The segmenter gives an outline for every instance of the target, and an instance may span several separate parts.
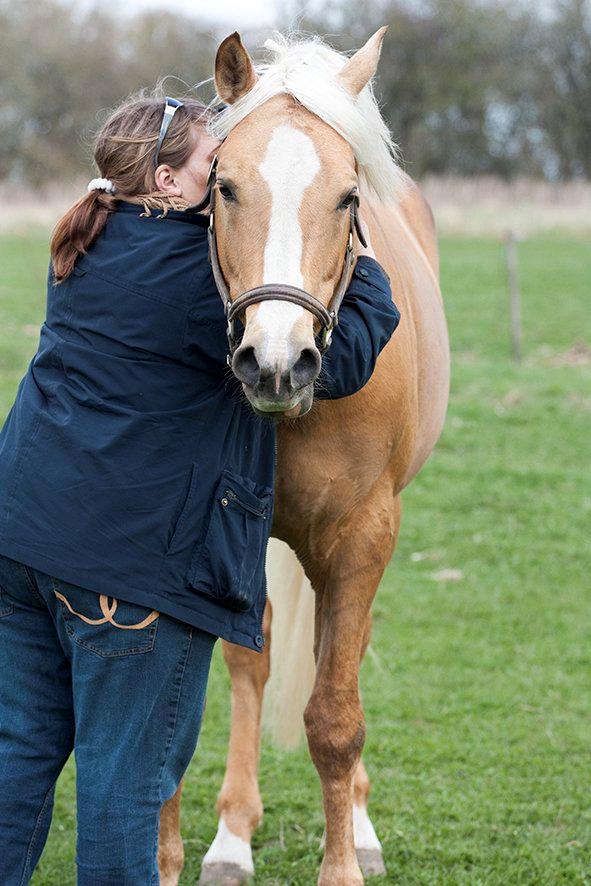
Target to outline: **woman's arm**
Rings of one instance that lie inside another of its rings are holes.
[[[397,327],[400,319],[399,311],[393,302],[388,276],[375,258],[367,228],[362,222],[368,246],[365,248],[357,241],[356,253],[358,257],[350,283],[343,300],[339,313],[339,321],[333,332],[331,345],[324,355],[321,373],[315,384],[315,399],[333,399],[349,396],[363,387],[372,375],[378,355],[386,344]]]

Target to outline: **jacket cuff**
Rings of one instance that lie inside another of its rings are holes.
[[[354,268],[353,277],[357,277],[367,282],[375,283],[380,277],[384,277],[389,287],[390,285],[390,277],[380,263],[375,259],[369,256],[362,255],[357,258]]]

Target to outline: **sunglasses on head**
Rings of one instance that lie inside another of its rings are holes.
[[[159,155],[162,145],[168,131],[171,122],[176,112],[184,104],[180,100],[166,96],[165,99],[165,105],[159,134],[154,155],[154,168],[158,168]]]
[[[168,96],[165,96],[165,105],[159,134],[155,150],[153,163],[155,170],[158,166],[159,156],[163,143],[173,118],[177,110],[184,106],[182,101]],[[227,105],[222,103],[211,109],[215,114],[222,111]]]

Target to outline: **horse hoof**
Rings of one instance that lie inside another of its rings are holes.
[[[387,874],[381,851],[378,849],[356,849],[357,858],[364,877],[382,876]]]
[[[204,864],[202,868],[198,886],[243,886],[251,881],[252,874],[242,869],[239,865],[228,862],[213,862],[215,863]]]

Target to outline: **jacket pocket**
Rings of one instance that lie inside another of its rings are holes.
[[[194,539],[194,528],[190,524],[189,517],[193,512],[193,503],[195,495],[197,483],[198,471],[197,465],[193,463],[190,470],[188,479],[178,505],[176,517],[172,521],[167,548],[167,553],[173,553]]]
[[[269,487],[261,486],[226,469],[222,472],[214,494],[209,521],[202,543],[198,545],[189,568],[188,581],[193,588],[238,611],[244,611],[250,608],[263,581],[266,548],[270,530],[273,490]]]
[[[77,645],[102,658],[122,657],[151,652],[154,647],[159,619],[159,613],[144,606],[104,596],[72,584],[52,579],[53,591],[64,628],[71,641]]]

